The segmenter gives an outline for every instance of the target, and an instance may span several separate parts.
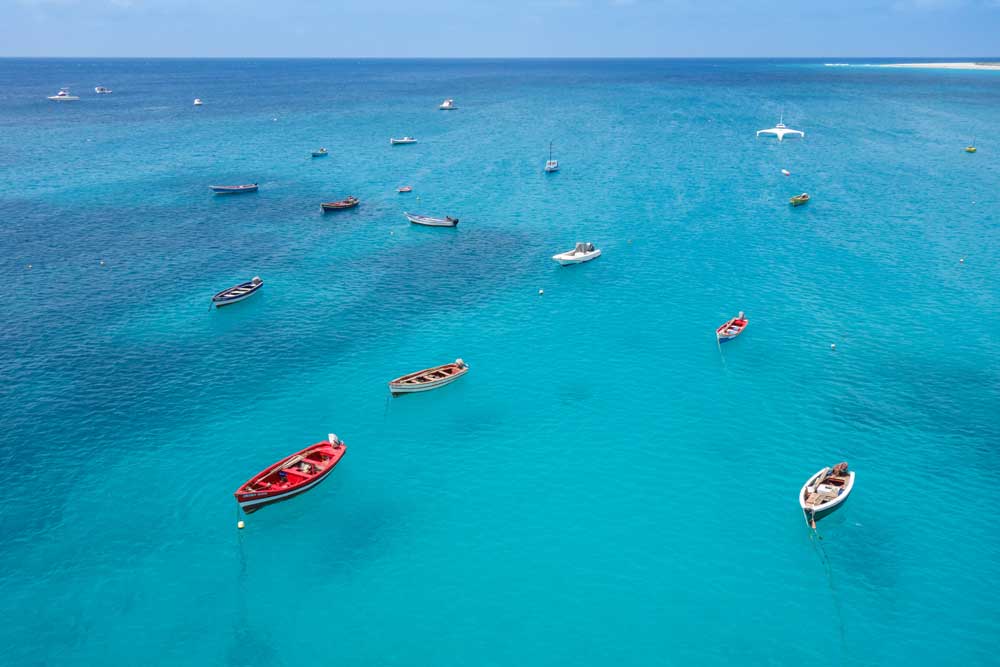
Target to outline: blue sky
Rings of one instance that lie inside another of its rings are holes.
[[[465,57],[566,57],[845,56],[876,56],[935,57],[1000,55],[1000,0],[832,0],[827,3],[771,0],[716,2],[703,0],[302,0],[0,0],[0,56]]]

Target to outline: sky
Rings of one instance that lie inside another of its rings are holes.
[[[825,2],[758,0],[501,0],[0,0],[0,56],[67,57],[770,57],[1000,57],[1000,0],[829,0]]]

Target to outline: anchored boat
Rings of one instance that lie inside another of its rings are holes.
[[[439,105],[439,110],[454,110],[458,109],[458,108],[453,99],[450,98],[443,101],[441,105]]]
[[[792,207],[804,205],[809,202],[811,196],[807,193],[803,193],[801,194],[790,198],[790,203]]]
[[[740,311],[738,315],[717,328],[716,335],[719,342],[726,342],[735,338],[744,332],[749,320],[745,317],[744,311]]]
[[[255,276],[251,281],[240,284],[222,291],[216,294],[212,297],[212,301],[217,308],[239,302],[251,296],[263,286],[263,282],[259,276]]]
[[[358,198],[353,196],[349,196],[342,200],[333,202],[321,203],[321,208],[325,211],[348,209],[355,207],[360,203]]]
[[[390,138],[390,144],[393,145],[410,144],[414,144],[418,141],[412,137],[406,136],[399,139],[394,138]]]
[[[266,505],[284,500],[306,491],[320,483],[334,468],[346,452],[346,446],[333,434],[329,434],[328,440],[312,445],[281,460],[257,474],[240,487],[234,494],[244,512],[251,513]]]
[[[552,143],[550,140],[550,153],[549,158],[545,165],[544,171],[548,173],[555,172],[559,170],[559,164],[557,160],[553,159],[552,154]]]
[[[252,184],[234,185],[211,185],[209,186],[212,191],[217,194],[234,194],[254,192],[258,191],[258,186],[257,182]]]
[[[397,192],[400,193],[407,193],[412,192],[413,189],[412,186],[402,186],[397,188]]]
[[[57,94],[47,97],[47,99],[54,101],[76,101],[80,99],[78,96],[71,95],[68,88],[61,88]]]
[[[403,213],[411,223],[426,226],[451,227],[456,227],[460,219],[447,216],[444,218],[436,218],[422,215],[412,214],[405,212]]]
[[[575,248],[569,251],[554,255],[552,259],[563,266],[582,263],[595,259],[601,255],[601,250],[594,247],[593,243],[585,243],[581,242],[576,244]]]
[[[389,382],[390,391],[394,396],[399,394],[420,392],[435,389],[450,384],[469,371],[469,366],[461,359],[457,358],[455,362],[419,371],[402,376]]]
[[[855,477],[855,472],[848,470],[847,462],[840,462],[832,468],[826,467],[816,473],[807,480],[800,492],[800,505],[809,524],[815,528],[815,522],[836,510],[846,501],[853,488]]]
[[[320,149],[311,153],[312,157],[315,158],[326,156],[328,155],[328,151],[324,148],[320,148]]]
[[[102,86],[98,86],[94,89],[96,94],[112,94],[113,91],[110,89]]]

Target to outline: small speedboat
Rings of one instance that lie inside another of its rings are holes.
[[[461,359],[457,358],[455,362],[419,371],[402,376],[389,382],[390,391],[394,396],[405,393],[413,393],[431,390],[449,384],[468,372],[469,366]]]
[[[61,88],[57,94],[47,97],[47,99],[54,101],[76,101],[80,99],[79,97],[70,94],[68,88]]]
[[[94,89],[96,94],[112,94],[113,91],[110,89],[102,86],[98,86]]]
[[[811,196],[807,193],[803,193],[801,194],[790,198],[790,203],[793,207],[803,205],[809,202]]]
[[[316,151],[312,151],[311,156],[315,158],[326,156],[328,155],[328,151],[324,148],[320,148],[320,149]]]
[[[398,139],[396,138],[390,138],[390,144],[393,145],[410,144],[414,144],[418,141],[412,137],[406,136]]]
[[[450,98],[443,101],[441,105],[439,105],[439,110],[454,110],[458,109],[458,108],[453,99]]]
[[[209,186],[212,191],[217,194],[234,194],[254,192],[258,191],[258,186],[257,182],[252,184],[234,185],[211,185]]]
[[[791,174],[791,172],[789,170],[785,169],[781,169],[781,174],[785,176],[790,176]]]
[[[195,98],[193,104],[195,106],[200,106],[204,104],[200,98]]]
[[[404,212],[404,214],[411,223],[427,226],[450,227],[456,227],[460,219],[447,216],[444,218],[436,218],[422,215],[412,214]]]
[[[593,243],[585,242],[576,243],[575,249],[554,255],[552,259],[563,266],[582,263],[595,259],[601,255],[601,250],[594,247]]]
[[[250,297],[260,289],[263,285],[263,281],[259,276],[255,276],[252,280],[221,291],[212,297],[212,302],[217,308],[236,303]]]
[[[402,186],[398,188],[397,187],[397,192],[400,193],[407,193],[412,192],[413,189],[412,186]]]
[[[333,434],[328,435],[329,440],[314,444],[281,460],[262,471],[243,484],[234,494],[240,506],[245,513],[251,513],[266,505],[285,500],[306,491],[320,483],[337,465],[346,451],[346,446]]]
[[[549,158],[545,165],[544,170],[545,172],[550,173],[555,172],[559,170],[559,165],[558,160],[553,159],[552,154],[552,142],[550,142],[550,153]]]
[[[353,196],[349,196],[342,200],[331,202],[321,203],[321,207],[323,211],[339,210],[352,208],[355,207],[360,203],[358,198]]]
[[[804,513],[807,522],[815,529],[815,522],[839,508],[847,499],[853,488],[855,477],[855,472],[848,470],[847,462],[840,462],[832,468],[826,467],[816,473],[807,480],[800,491],[800,506]]]
[[[740,311],[738,315],[717,328],[716,333],[718,342],[727,342],[739,336],[745,329],[748,324],[748,320],[745,316],[744,312]]]

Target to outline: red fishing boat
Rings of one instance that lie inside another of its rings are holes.
[[[732,318],[716,329],[716,334],[718,342],[726,342],[735,338],[743,332],[749,322],[741,310],[737,317]]]
[[[331,433],[328,440],[310,446],[281,460],[254,476],[237,490],[234,495],[244,512],[251,513],[265,505],[281,501],[306,491],[321,482],[335,467],[346,451],[346,445]]]
[[[324,211],[346,209],[356,207],[359,203],[359,199],[353,196],[349,196],[342,200],[333,202],[321,203],[321,206]]]

